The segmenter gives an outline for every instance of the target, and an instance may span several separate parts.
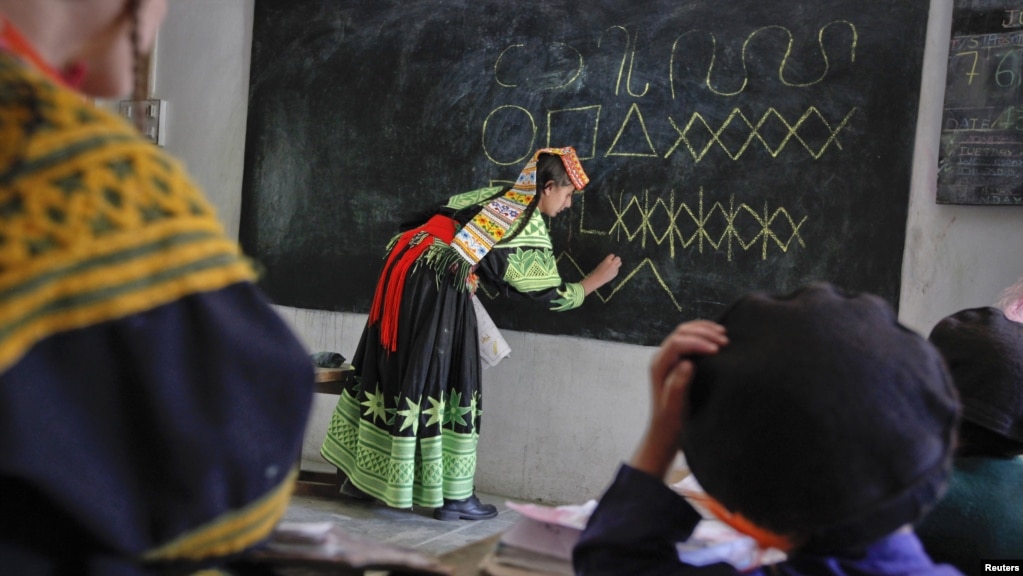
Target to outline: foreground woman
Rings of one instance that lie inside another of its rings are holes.
[[[531,298],[555,312],[579,308],[586,296],[616,277],[622,260],[609,254],[591,274],[577,283],[564,283],[559,274],[543,214],[551,218],[572,205],[572,196],[589,182],[572,147],[539,149],[510,189],[487,188],[453,196],[424,223],[399,235],[392,243],[362,338],[352,362],[357,376],[339,400],[320,453],[349,477],[342,494],[379,500],[395,508],[410,508],[413,504],[434,509],[434,516],[442,520],[491,518],[497,514],[495,506],[479,502],[473,485],[481,408],[480,363],[476,315],[472,298],[478,279],[500,288],[505,295]]]
[[[254,273],[233,242],[226,238],[211,208],[174,159],[142,138],[128,122],[92,106],[83,96],[116,97],[130,94],[141,55],[150,47],[166,8],[165,0],[0,0],[0,459],[0,566],[5,574],[127,575],[221,566],[268,535],[286,508],[312,393],[312,367],[307,354],[252,283]]]

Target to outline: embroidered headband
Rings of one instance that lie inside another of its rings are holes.
[[[559,155],[569,178],[576,190],[581,190],[589,183],[589,179],[583,168],[573,147],[569,146],[561,148],[543,148],[538,150],[520,174],[513,188],[525,194],[534,194],[536,189],[536,165],[540,155],[545,154]]]
[[[521,172],[513,186],[503,195],[491,201],[457,233],[450,245],[471,265],[476,265],[504,236],[526,209],[536,193],[536,166],[540,154],[554,154],[560,157],[570,180],[576,189],[580,190],[588,184],[589,179],[584,170],[573,147],[543,148],[537,151]]]

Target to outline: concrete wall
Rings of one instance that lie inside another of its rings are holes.
[[[214,204],[229,234],[237,238],[240,217],[242,181],[254,0],[190,0],[186,2],[170,2],[167,18],[158,36],[154,97],[168,101],[167,134],[166,149],[185,162],[190,172]]]
[[[619,462],[629,456],[644,427],[648,410],[646,373],[653,348],[566,337],[506,331],[513,355],[484,375],[485,409],[480,441],[477,489],[516,498],[577,503],[600,494]],[[966,307],[988,305],[1023,272],[1023,208],[940,206],[934,203],[938,145],[952,2],[932,0],[925,61],[903,272],[900,317],[908,326],[925,333],[944,315]],[[160,36],[156,67],[156,97],[169,101],[167,148],[183,160],[218,209],[230,233],[237,233],[240,206],[253,0],[194,0],[173,3]],[[365,319],[365,315],[279,308],[312,351],[329,350],[352,356]],[[335,400],[330,397],[318,397],[306,440],[305,467],[325,467],[317,452]]]

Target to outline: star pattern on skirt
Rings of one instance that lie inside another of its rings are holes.
[[[446,403],[444,396],[444,392],[442,391],[439,400],[429,396],[428,401],[430,402],[431,406],[422,412],[430,416],[425,426],[430,426],[434,424],[443,423]]]
[[[472,406],[461,406],[461,394],[457,391],[452,391],[444,412],[442,425],[456,425],[466,426],[467,424],[463,416],[471,412]]]
[[[374,392],[366,392],[365,395],[366,400],[361,403],[362,406],[366,407],[366,411],[362,414],[365,416],[370,416],[374,422],[378,419],[386,422],[387,418],[387,412],[385,404],[384,396],[380,391],[379,384]]]
[[[470,402],[470,411],[473,422],[472,424],[474,429],[478,427],[481,414],[480,393],[477,391],[473,393]]]
[[[399,431],[404,431],[411,426],[413,434],[417,434],[419,425],[421,410],[419,404],[412,401],[411,398],[406,397],[405,399],[409,407],[405,410],[400,410],[396,413],[404,418]]]

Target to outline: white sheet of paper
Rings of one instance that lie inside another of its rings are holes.
[[[485,368],[495,366],[512,352],[510,347],[477,297],[472,294],[472,299],[477,318],[480,355]]]

